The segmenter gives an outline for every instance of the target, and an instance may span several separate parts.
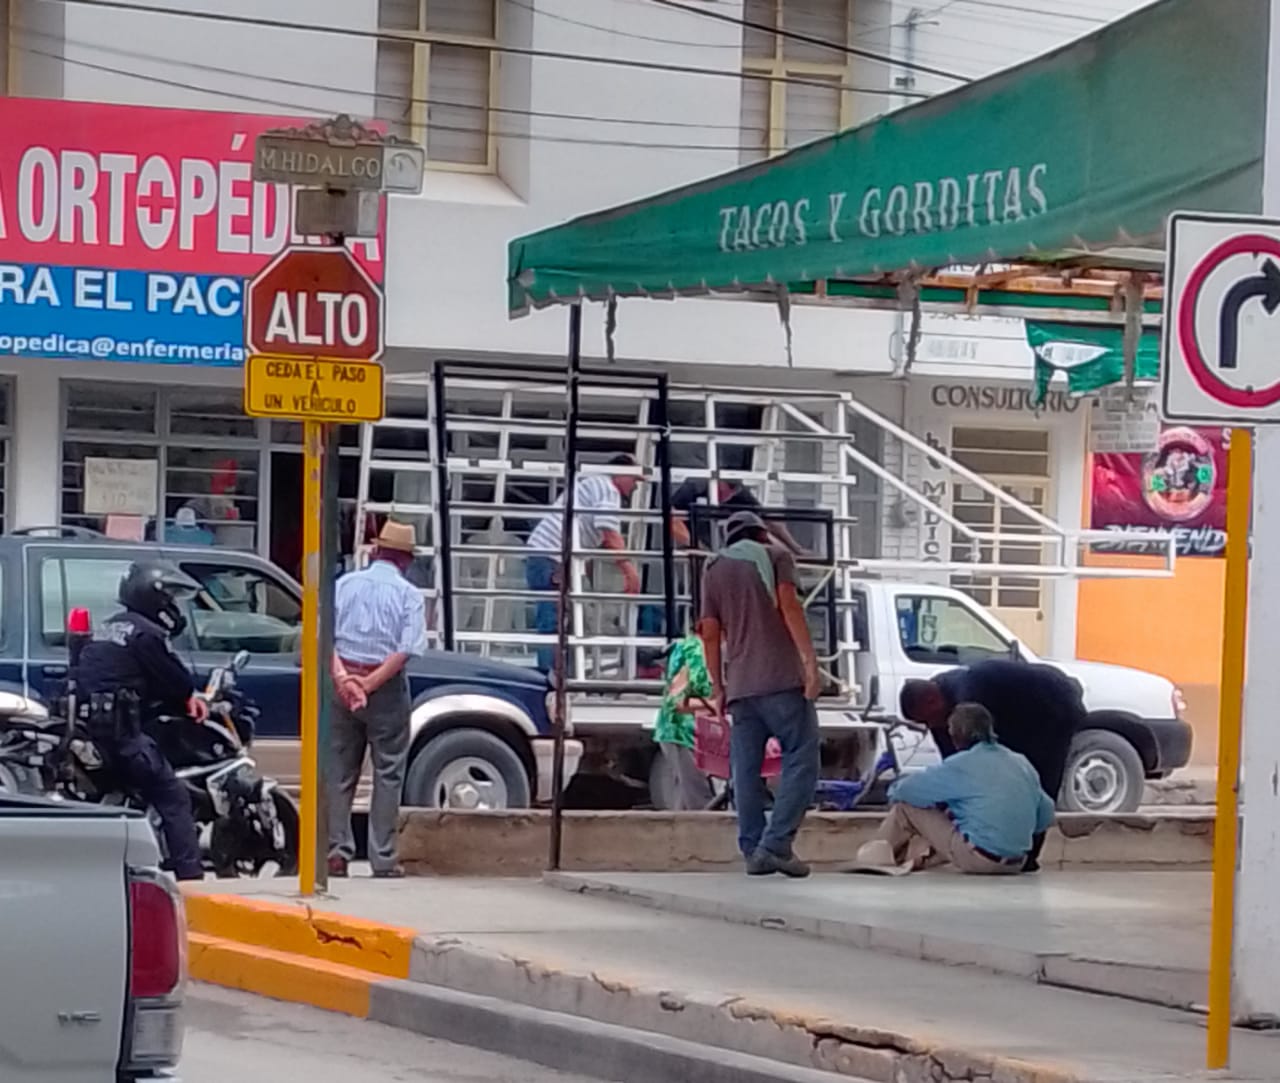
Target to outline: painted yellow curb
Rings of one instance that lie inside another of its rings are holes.
[[[188,964],[191,978],[264,996],[364,1018],[369,1017],[370,989],[379,979],[367,971],[316,959],[306,958],[258,946],[246,945],[194,932],[188,932]]]
[[[417,934],[415,930],[312,909],[309,905],[267,902],[235,896],[186,892],[184,898],[189,928],[193,933],[331,963],[382,976],[404,979],[408,977],[412,947]]]

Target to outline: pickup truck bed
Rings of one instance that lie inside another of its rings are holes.
[[[130,999],[131,943],[131,871],[146,878],[146,891],[171,890],[157,870],[160,854],[151,828],[141,815],[120,809],[5,794],[0,796],[0,967],[0,1078],[7,1083],[82,1083],[134,1078],[124,1069],[137,1011]],[[162,1023],[161,1028],[177,1023],[176,1007]],[[181,909],[176,907],[176,926],[181,931]]]

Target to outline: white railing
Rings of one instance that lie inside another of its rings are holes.
[[[1177,559],[1174,535],[1068,529],[843,391],[783,391],[672,384],[668,393],[674,420],[668,434],[674,462],[671,473],[673,487],[689,479],[706,479],[711,504],[717,503],[716,482],[740,482],[754,489],[765,507],[785,507],[796,490],[808,489],[830,513],[834,548],[821,563],[835,579],[838,639],[834,655],[852,674],[852,583],[857,575],[914,575],[1016,576],[1022,578],[1169,576]],[[390,384],[427,385],[428,416],[387,420],[363,427],[357,531],[372,514],[405,517],[418,525],[431,575],[425,590],[434,612],[433,641],[442,643],[441,606],[453,605],[455,647],[532,664],[534,652],[556,638],[532,629],[528,609],[548,596],[525,585],[523,536],[511,521],[531,522],[553,510],[549,498],[563,479],[564,386],[540,374],[495,387],[493,379],[448,378],[448,403],[436,402],[430,379],[393,377]],[[660,573],[661,550],[652,535],[664,525],[656,500],[655,446],[661,434],[650,413],[653,392],[639,387],[595,386],[587,379],[581,390],[580,443],[632,451],[641,465],[635,468],[602,466],[583,453],[582,473],[633,474],[640,478],[632,508],[624,511],[626,551],[576,552],[570,586],[572,669],[582,685],[637,682],[639,651],[664,647],[664,631],[641,634],[642,607],[663,607],[664,594],[626,595],[610,586],[607,563],[625,555],[648,569],[651,581]],[[853,551],[853,530],[867,519],[854,511],[861,484],[867,475],[951,529],[956,540],[949,560],[861,558]],[[859,429],[899,443],[905,463],[908,450],[926,456],[935,469],[973,486],[1029,526],[1018,530],[984,530],[964,521],[857,443]],[[1139,568],[1089,564],[1083,558],[1091,543],[1158,545],[1159,563]],[[441,542],[447,529],[453,574],[452,598],[442,598]],[[721,413],[732,409],[758,412],[759,428],[720,424]],[[441,408],[451,443],[442,473],[437,428]],[[443,476],[449,486],[449,522],[441,522],[437,492]],[[520,496],[530,486],[546,492],[547,498],[531,503]],[[818,449],[801,468],[794,464],[800,446]],[[722,466],[726,447],[740,456],[738,467]],[[413,448],[384,448],[380,434]],[[689,604],[682,569],[680,605]],[[1034,564],[1009,558],[1019,553],[1036,557]]]

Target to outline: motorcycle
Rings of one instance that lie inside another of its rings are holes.
[[[53,719],[45,706],[37,700],[14,690],[0,690],[0,792],[33,795],[52,793],[56,783],[55,764],[65,752],[66,728],[61,719]]]
[[[145,732],[153,738],[188,791],[206,859],[219,879],[260,874],[273,863],[278,875],[296,875],[299,843],[299,816],[295,804],[274,779],[260,777],[250,752],[259,711],[237,687],[236,677],[250,661],[249,653],[241,650],[227,666],[215,668],[201,694],[209,706],[209,717],[201,724],[188,717],[161,716],[143,723]],[[164,848],[157,816],[137,799],[120,788],[86,728],[72,693],[62,717],[6,719],[0,702],[0,787],[6,768],[29,784],[34,777],[44,793],[80,800],[133,807],[146,811]]]

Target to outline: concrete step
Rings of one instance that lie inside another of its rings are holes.
[[[971,966],[1044,984],[1110,995],[1177,1009],[1200,1011],[1207,1000],[1207,968],[1203,965],[1191,966],[1153,959],[1142,961],[987,939],[966,929],[961,914],[953,922],[938,921],[925,929],[903,920],[888,920],[864,905],[859,913],[853,879],[849,881],[850,906],[843,912],[832,906],[813,907],[811,899],[797,898],[804,888],[794,889],[789,900],[768,889],[753,891],[745,899],[738,890],[742,880],[707,876],[546,873],[543,882],[561,890],[654,909],[811,937],[851,947],[955,966]],[[905,903],[904,884],[859,877],[860,888],[896,890]],[[941,892],[968,883],[936,873],[930,882]],[[990,892],[987,905],[1001,905],[997,892]]]
[[[970,966],[948,966],[715,920],[575,895],[518,879],[352,880],[333,885],[337,897],[320,901],[324,914],[289,896],[289,886],[276,882],[237,885],[254,901],[299,912],[298,924],[325,929],[314,950],[332,961],[365,951],[361,935],[341,929],[345,914],[387,923],[390,930],[417,929],[404,979],[438,995],[478,997],[543,1012],[700,1046],[707,1061],[735,1053],[837,1078],[889,1083],[1133,1083],[1276,1079],[1280,1038],[1237,1032],[1230,1076],[1205,1075],[1202,1020],[1188,1013],[1040,984]],[[396,1008],[400,1025],[440,1009],[438,998]],[[402,982],[379,975],[369,997],[373,1012],[387,982],[403,990]],[[782,894],[795,883],[769,884]]]
[[[577,872],[736,872],[740,867],[735,816],[731,813],[627,811],[623,812],[573,811],[564,814],[562,868]],[[547,862],[550,820],[548,811],[468,812],[407,808],[401,812],[398,846],[399,857],[413,873],[457,876],[540,876]],[[1169,809],[1167,813],[1102,816],[1063,813],[1049,833],[1041,859],[1044,869],[1206,869],[1212,862],[1213,814]],[[806,817],[795,847],[818,870],[832,871],[852,864],[859,846],[875,833],[883,813],[869,812],[813,813]]]

